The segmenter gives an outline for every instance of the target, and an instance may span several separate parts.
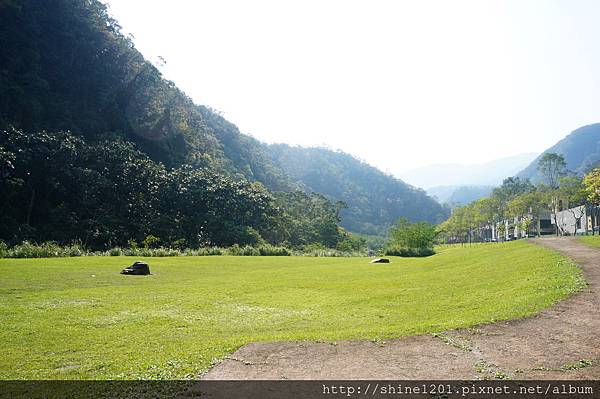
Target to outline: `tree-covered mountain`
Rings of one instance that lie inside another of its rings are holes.
[[[205,106],[198,106],[197,109],[201,112],[207,127],[211,130],[222,146],[224,154],[228,162],[240,177],[253,181],[262,182],[270,191],[292,191],[302,188],[294,183],[290,177],[277,165],[273,161],[267,153],[264,144],[252,137],[241,133],[237,126],[223,118],[217,111]]]
[[[295,190],[283,172],[272,166],[259,143],[244,135],[208,108],[197,106],[143,58],[100,2],[95,0],[0,0],[0,90],[0,239],[13,243],[25,240],[54,240],[64,243],[76,240],[93,248],[128,245],[129,240],[139,242],[152,235],[161,245],[186,246],[272,243],[296,246],[312,243],[335,246],[347,237],[337,226],[339,222],[338,209],[322,197],[298,191],[292,200],[268,192],[258,180],[274,190]],[[293,202],[311,203],[310,211]]]
[[[267,146],[245,134],[211,108],[197,105],[145,59],[98,0],[0,0],[0,158],[0,185],[3,195],[0,211],[4,232],[0,238],[15,241],[22,239],[80,239],[87,225],[96,234],[95,245],[122,245],[129,234],[138,239],[150,234],[161,234],[162,243],[185,241],[191,244],[224,244],[254,242],[263,238],[272,243],[307,244],[313,239],[331,246],[345,235],[332,228],[338,221],[339,207],[311,191],[324,194],[331,200],[344,200],[350,208],[342,212],[343,224],[354,230],[380,233],[399,216],[406,216],[412,220],[438,221],[444,209],[426,195],[348,156],[321,149],[305,149],[311,155],[310,172],[296,174],[277,147]],[[184,232],[173,224],[160,225],[168,216],[175,220],[196,220]],[[44,160],[56,153],[66,157],[61,165],[49,165]],[[62,220],[65,224],[60,230],[79,234],[50,235]],[[128,174],[122,183],[111,185],[109,179],[119,179],[119,173]],[[113,206],[101,206],[104,191]],[[231,201],[217,201],[228,192],[234,193]],[[182,192],[181,203],[173,202],[178,189]],[[136,173],[145,178],[141,186],[134,179]],[[190,193],[208,198],[198,202]],[[114,155],[100,156],[101,151],[114,151]],[[304,214],[302,204],[311,204]],[[35,166],[40,162],[46,166],[45,170]],[[221,226],[216,215],[224,215]],[[96,204],[102,211],[92,212]]]
[[[161,73],[136,50],[130,38],[123,35],[117,22],[109,16],[105,6],[97,0],[12,0],[0,2],[0,11],[3,21],[0,27],[0,57],[3,61],[0,76],[0,126],[10,125],[26,131],[46,130],[51,131],[69,130],[77,135],[94,139],[109,132],[133,141],[154,160],[170,167],[187,164],[199,167],[207,167],[225,173],[250,177],[255,173],[258,179],[273,187],[284,185],[280,172],[259,163],[266,159],[258,146],[247,145],[248,139],[207,108],[197,106],[171,82],[163,79]]]
[[[445,219],[448,214],[447,210],[421,190],[413,187],[365,163],[346,153],[322,148],[306,148],[281,144],[265,146],[269,155],[276,164],[307,190],[321,193],[336,201],[342,201],[348,206],[341,211],[342,226],[350,231],[368,234],[383,234],[394,221],[401,217],[405,217],[413,221],[421,221],[438,222]]]
[[[600,123],[587,125],[577,129],[551,147],[546,150],[525,168],[517,174],[518,177],[525,178],[529,178],[532,182],[537,183],[542,180],[542,176],[538,168],[538,163],[545,153],[557,153],[563,155],[567,165],[567,169],[571,172],[581,175],[587,172],[600,163]]]
[[[343,201],[348,207],[340,211],[341,225],[349,231],[366,234],[384,234],[389,226],[401,216],[414,221],[438,222],[447,216],[445,210],[422,190],[416,189],[393,177],[388,175],[348,154],[323,148],[308,148],[279,144],[267,145],[249,136],[241,134],[236,126],[222,117],[219,113],[207,107],[199,106],[207,125],[224,145],[225,154],[233,164],[247,179],[262,182],[268,189],[276,191],[288,191],[297,189],[324,194],[333,201]]]

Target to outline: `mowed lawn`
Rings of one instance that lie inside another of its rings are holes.
[[[214,362],[251,341],[381,339],[433,332],[529,315],[554,303],[580,288],[583,282],[579,269],[556,253],[526,242],[446,248],[435,256],[421,259],[391,258],[392,263],[371,265],[368,258],[247,257],[200,257],[148,258],[153,276],[122,276],[118,271],[136,259],[123,257],[89,257],[20,260],[0,259],[0,379],[175,379],[196,377]]]
[[[593,236],[578,236],[578,239],[585,244],[589,246],[600,248],[600,235],[595,235]]]

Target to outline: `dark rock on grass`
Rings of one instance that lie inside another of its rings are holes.
[[[386,258],[375,258],[377,259],[373,259],[370,263],[390,263],[390,260]]]
[[[130,275],[151,275],[150,270],[148,264],[145,262],[140,261],[136,261],[131,265],[124,269],[120,272],[121,274]]]

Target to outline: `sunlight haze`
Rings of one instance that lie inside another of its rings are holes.
[[[160,55],[167,63],[160,68],[166,78],[171,79],[197,103],[215,108],[244,132],[264,141],[327,147],[345,151],[399,177],[404,171],[427,165],[448,163],[473,164],[527,152],[541,152],[579,126],[600,121],[600,53],[596,45],[600,32],[600,1],[303,1],[299,2],[259,1],[110,0],[108,8],[126,32],[132,34],[137,48],[156,65]]]

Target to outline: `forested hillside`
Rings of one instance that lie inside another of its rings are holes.
[[[269,190],[276,191],[290,191],[300,189],[281,168],[273,163],[272,159],[268,156],[262,143],[250,136],[241,134],[237,126],[223,118],[217,111],[204,106],[198,106],[197,108],[203,116],[206,124],[218,139],[222,145],[224,154],[228,160],[238,173],[248,180],[262,182]]]
[[[154,235],[163,245],[223,245],[267,242],[294,246],[314,243],[335,247],[348,236],[338,228],[341,199],[350,206],[342,214],[344,225],[353,230],[382,233],[399,215],[415,220],[438,220],[443,209],[421,191],[415,190],[350,157],[323,150],[306,150],[314,156],[308,173],[297,173],[277,151],[244,134],[211,108],[195,104],[136,50],[131,39],[123,35],[117,22],[110,17],[105,6],[96,0],[0,0],[0,172],[0,225],[0,240],[15,242],[23,240],[79,240],[95,247],[128,244],[129,239],[139,241]],[[324,193],[328,199],[312,192]]]
[[[441,222],[450,213],[422,190],[410,186],[399,180],[376,169],[346,153],[320,148],[311,148],[295,147],[283,144],[268,145],[268,153],[275,163],[306,189],[322,193],[334,200],[346,202],[347,208],[341,211],[342,226],[351,231],[369,234],[384,234],[391,223],[402,216],[414,221]]]
[[[110,18],[104,5],[96,0],[0,1],[0,58],[3,62],[0,77],[0,191],[0,239],[14,244],[23,240],[68,242],[76,240],[92,248],[133,245],[151,237],[153,242],[169,246],[195,246],[269,243],[296,246],[314,243],[335,246],[347,236],[337,228],[339,210],[319,197],[300,193],[295,198],[313,205],[311,211],[298,216],[299,207],[284,196],[275,197],[256,181],[262,181],[273,190],[294,190],[284,173],[272,166],[259,145],[209,109],[197,106],[170,82],[135,49],[130,39],[122,35],[118,23]]]
[[[163,79],[159,71],[136,50],[130,38],[123,36],[116,21],[110,18],[104,5],[95,0],[16,0],[0,2],[3,23],[0,27],[0,56],[3,62],[0,84],[2,91],[0,107],[0,123],[4,126],[11,124],[26,131],[45,129],[49,131],[70,130],[75,134],[94,139],[109,132],[113,132],[134,142],[153,159],[171,167],[186,163],[230,173],[244,173],[251,169],[262,169],[261,178],[265,181],[277,181],[281,176],[269,176],[270,169],[259,164],[261,158],[252,153],[257,147],[244,149],[245,140],[236,129],[210,129],[222,121],[215,123],[208,109],[197,106],[171,82]]]
[[[568,171],[580,175],[584,174],[600,163],[600,124],[591,124],[577,129],[541,154],[528,166],[523,170],[517,174],[518,177],[531,179],[535,183],[542,181],[542,176],[538,168],[538,163],[545,153],[554,153],[561,154],[564,158],[566,162]]]

